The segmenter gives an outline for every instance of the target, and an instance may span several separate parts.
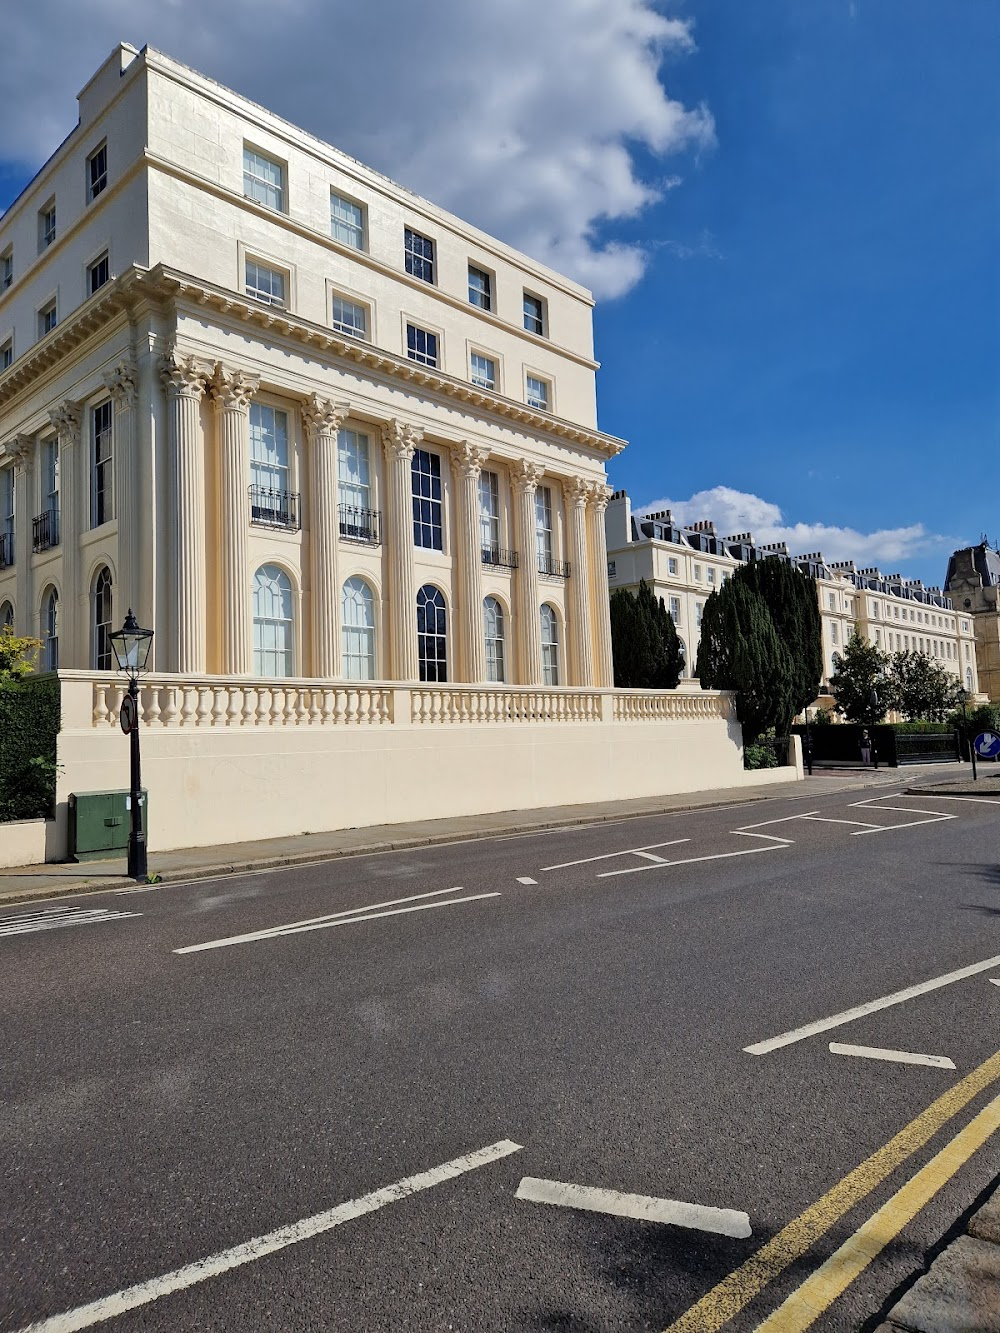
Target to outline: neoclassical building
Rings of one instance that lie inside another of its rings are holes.
[[[595,687],[612,684],[604,537],[605,463],[624,443],[597,430],[590,293],[259,107],[157,52],[121,45],[79,94],[80,122],[0,221],[0,619],[43,640],[42,667],[105,671],[113,666],[108,637],[130,607],[154,632],[154,669],[181,674]]]

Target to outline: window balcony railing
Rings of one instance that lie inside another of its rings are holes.
[[[14,535],[11,531],[6,533],[0,533],[0,569],[7,568],[13,566],[15,561],[14,544]]]
[[[39,553],[59,544],[59,515],[57,509],[51,509],[33,518],[33,551]]]
[[[252,524],[296,531],[301,528],[300,513],[300,497],[298,493],[273,490],[251,485],[249,491]]]
[[[538,553],[538,572],[543,575],[559,578],[568,579],[571,571],[569,562],[560,561],[550,555]]]
[[[381,512],[344,504],[338,506],[339,514],[339,535],[347,540],[378,546],[381,542]]]
[[[518,568],[519,557],[517,552],[506,550],[495,545],[484,545],[481,549],[481,558],[484,565],[514,569]]]

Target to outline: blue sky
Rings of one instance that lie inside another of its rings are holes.
[[[18,114],[0,119],[0,209],[8,203],[75,122],[75,94],[118,40],[155,44],[595,289],[601,426],[631,441],[610,475],[638,504],[669,501],[684,520],[712,516],[726,532],[751,527],[759,537],[940,582],[952,546],[1000,535],[998,423],[1000,418],[1000,5],[991,0],[577,0],[505,0],[501,7],[426,0],[416,24],[407,0],[38,0],[7,15],[0,81]]]

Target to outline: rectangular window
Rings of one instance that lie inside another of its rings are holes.
[[[696,618],[696,627],[700,629],[702,622],[704,603],[700,602],[696,602],[695,606]]]
[[[54,200],[41,209],[38,216],[39,230],[39,253],[56,241],[56,206]]]
[[[836,594],[831,592],[828,596],[829,606],[830,611],[836,611]]]
[[[283,308],[286,303],[286,275],[280,270],[266,266],[248,257],[245,262],[245,287],[247,296],[263,304]]]
[[[414,543],[417,547],[443,551],[443,513],[440,457],[426,450],[416,449],[411,466]]]
[[[13,465],[0,472],[0,569],[14,565],[15,505],[15,482]]]
[[[499,482],[497,473],[485,470],[480,473],[478,485],[480,520],[480,535],[483,559],[494,563],[494,557],[500,546]]]
[[[13,256],[12,247],[8,246],[4,252],[0,256],[0,290],[6,290],[12,285],[13,277]]]
[[[371,486],[369,440],[369,435],[342,428],[338,433],[338,475],[340,504],[346,508],[367,514],[371,509]]]
[[[526,378],[526,397],[528,406],[545,411],[549,411],[549,385],[547,381],[538,377],[528,374]]]
[[[284,167],[255,150],[244,145],[243,156],[243,180],[245,197],[276,211],[284,211]]]
[[[41,451],[41,499],[43,511],[57,514],[59,510],[59,446],[57,437],[43,443]]]
[[[671,575],[676,576],[678,572],[678,562],[676,558],[668,557],[668,573]]]
[[[332,327],[344,335],[364,340],[368,337],[367,324],[367,310],[365,306],[334,294],[332,301]]]
[[[525,330],[541,336],[544,336],[544,303],[542,299],[525,291],[523,295],[523,317]]]
[[[492,310],[492,277],[490,273],[470,264],[468,268],[468,287],[470,304],[488,312]]]
[[[411,324],[407,324],[407,354],[409,359],[434,368],[438,367],[438,338],[436,334],[429,332]]]
[[[535,496],[535,512],[536,550],[539,573],[552,573],[553,547],[552,489],[546,486],[538,486]]]
[[[673,596],[669,600],[669,604],[670,614],[676,626],[680,623],[681,615],[681,606],[679,597]]]
[[[93,409],[91,415],[91,469],[92,477],[91,500],[91,527],[96,528],[113,518],[113,406],[110,400]]]
[[[478,387],[490,390],[495,390],[497,385],[497,371],[496,362],[481,353],[472,352],[470,357],[471,365],[471,382]]]
[[[105,190],[108,180],[107,151],[106,143],[102,143],[87,159],[87,194],[88,202],[92,201]]]
[[[251,485],[255,493],[254,505],[258,503],[267,507],[267,496],[280,497],[289,491],[288,417],[286,412],[265,404],[253,402],[250,406]]]
[[[834,645],[838,644],[838,626],[836,622],[832,622],[830,626],[830,631],[831,641]]]
[[[716,581],[716,572],[714,568],[710,567],[706,571],[706,580],[708,585],[714,585]]]
[[[406,227],[404,232],[405,270],[408,274],[428,283],[434,284],[434,241]]]
[[[14,359],[13,352],[13,340],[11,336],[2,344],[0,344],[0,372],[10,367]]]
[[[361,206],[348,199],[342,197],[331,190],[331,236],[342,243],[358,250],[365,250],[364,226],[364,215]]]
[[[57,308],[55,299],[38,311],[38,337],[42,338],[57,326]]]
[[[701,582],[702,572],[701,566],[698,564],[694,564],[693,569],[693,576],[695,581]]]
[[[610,558],[607,562],[607,572],[609,581],[613,581],[617,579],[616,570],[616,561]]]
[[[88,295],[92,295],[109,281],[110,273],[108,252],[106,252],[87,267],[87,287]]]

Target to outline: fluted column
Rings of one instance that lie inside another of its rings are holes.
[[[35,629],[31,563],[32,546],[32,506],[35,440],[27,436],[20,436],[8,450],[14,457],[15,553],[16,622],[22,634],[35,636]]]
[[[348,412],[346,405],[338,405],[313,393],[302,411],[309,440],[310,474],[309,513],[312,657],[314,676],[324,678],[340,676],[340,579],[338,565],[339,514],[338,509],[338,431]]]
[[[176,671],[183,674],[205,674],[207,665],[206,599],[206,545],[204,449],[200,421],[200,403],[205,391],[208,371],[189,356],[182,356],[175,351],[165,358],[162,369],[168,400],[168,444],[171,484],[171,511],[175,562],[174,631],[174,658]]]
[[[594,684],[602,688],[612,688],[614,683],[614,671],[610,619],[609,589],[607,578],[607,552],[605,532],[605,513],[612,489],[602,482],[591,483],[588,505],[590,560],[594,595],[593,603]]]
[[[416,628],[416,591],[413,552],[413,533],[411,461],[423,434],[417,428],[392,420],[382,427],[382,437],[386,460],[387,523],[386,530],[389,582],[386,617],[389,633],[389,652],[394,680],[415,681],[419,674]]]
[[[256,378],[220,365],[216,369],[210,386],[215,409],[220,463],[221,495],[221,517],[219,562],[220,576],[219,599],[221,631],[221,668],[226,675],[250,675],[252,666],[251,619],[251,591],[248,548],[249,466],[249,404],[260,383]]]
[[[456,618],[459,630],[460,667],[467,682],[480,683],[486,680],[486,665],[483,617],[482,556],[479,529],[479,507],[478,486],[482,467],[489,455],[488,451],[465,442],[457,450],[454,460],[459,476],[456,498],[457,533],[456,548],[459,597]]]
[[[123,612],[129,608],[139,610],[138,526],[136,434],[137,368],[131,361],[121,361],[104,379],[111,393],[114,407],[114,494],[118,536],[118,602]]]
[[[60,662],[63,667],[81,669],[90,665],[86,645],[81,641],[79,607],[87,605],[90,590],[83,586],[79,558],[79,542],[81,526],[81,507],[89,493],[89,487],[81,475],[79,446],[81,435],[82,411],[78,402],[66,401],[50,414],[50,421],[57,431],[59,452],[60,496],[59,534],[62,557],[62,578],[59,613]]]
[[[581,478],[574,478],[564,486],[567,514],[569,521],[569,545],[571,553],[571,565],[569,588],[571,622],[570,635],[573,684],[582,687],[593,686],[595,677],[595,644],[592,637],[590,575],[591,556],[588,538],[587,505],[590,494],[590,485]]]
[[[519,678],[522,685],[537,685],[542,683],[539,582],[536,537],[535,499],[538,483],[545,470],[539,465],[522,460],[510,469],[515,498],[516,541],[519,558],[514,580],[515,602],[515,627]]]

